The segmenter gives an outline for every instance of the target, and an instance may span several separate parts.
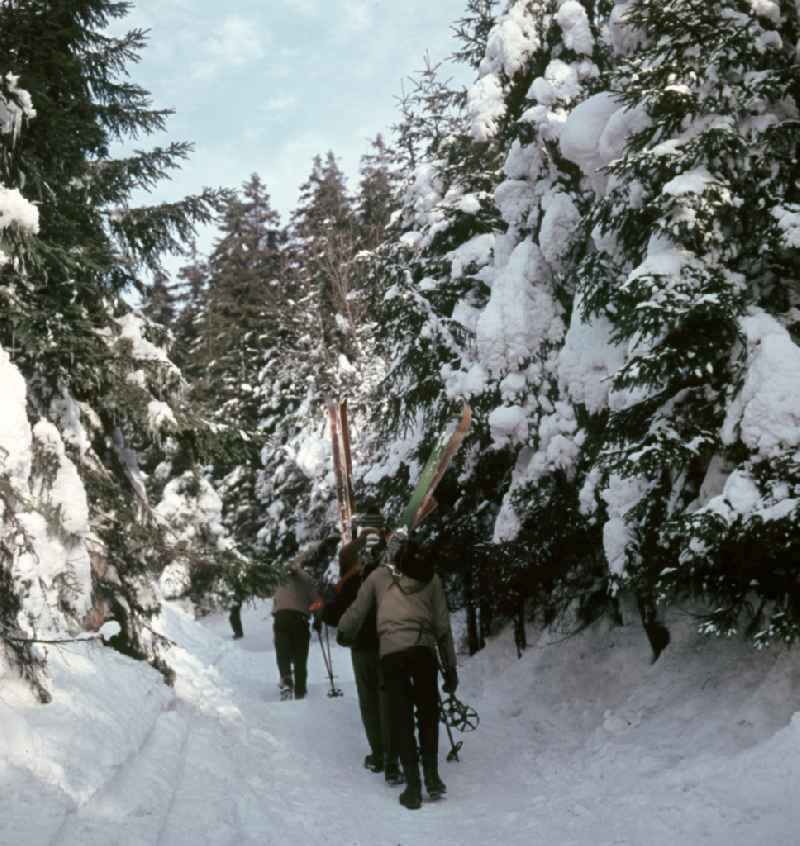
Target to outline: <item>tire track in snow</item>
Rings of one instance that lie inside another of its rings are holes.
[[[147,739],[133,759],[129,761],[89,799],[67,816],[51,842],[51,846],[93,846],[107,842],[109,830],[119,832],[119,842],[125,846],[154,846],[164,823],[163,816],[168,810],[180,761],[180,755],[188,733],[188,725],[174,709],[160,714]],[[167,808],[163,810],[165,797],[169,797]],[[165,766],[167,761],[174,762],[172,767]]]
[[[69,810],[50,841],[50,846],[93,846],[107,843],[109,829],[121,832],[118,842],[121,846],[173,846],[178,841],[167,841],[165,836],[175,805],[175,801],[186,771],[186,761],[195,713],[194,707],[177,697],[170,708],[160,713],[140,744],[115,770],[114,774],[87,799]],[[206,668],[205,675],[210,675],[230,648],[227,644],[218,653],[211,665]]]
[[[261,846],[272,839],[267,837],[269,829],[259,830],[257,837],[251,838],[240,812],[239,802],[243,794],[250,793],[257,804],[264,799],[250,784],[253,766],[245,767],[241,761],[249,757],[250,748],[254,745],[240,711],[236,687],[231,687],[220,667],[224,659],[233,653],[233,644],[226,644],[216,655],[213,661],[202,667],[196,664],[179,683],[179,709],[185,716],[187,728],[178,757],[173,787],[154,846],[201,846],[206,843],[215,846]]]
[[[182,784],[186,769],[187,750],[192,732],[193,715],[190,710],[186,717],[185,729],[177,755],[177,764],[175,776],[172,781],[172,787],[170,791],[168,805],[162,817],[162,822],[157,834],[156,846],[162,846],[167,825],[173,811],[178,788]]]
[[[156,742],[155,737],[160,722],[165,712],[161,711],[143,737],[139,745],[128,754],[125,759],[115,766],[111,775],[106,781],[101,784],[86,798],[78,802],[65,794],[65,800],[69,805],[60,824],[50,838],[49,846],[62,846],[65,842],[66,832],[75,821],[84,811],[98,801],[102,801],[102,797],[111,789],[116,782],[124,778],[126,772],[143,753],[146,748]]]

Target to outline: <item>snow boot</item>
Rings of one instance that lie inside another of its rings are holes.
[[[281,701],[291,700],[293,697],[293,684],[291,679],[281,679],[279,686],[280,697]]]
[[[435,800],[442,798],[447,791],[447,787],[440,777],[438,771],[438,763],[437,756],[431,756],[425,755],[423,758],[423,770],[425,786],[430,798]]]
[[[371,753],[364,758],[364,767],[374,773],[380,773],[384,769],[382,756]]]
[[[398,761],[396,760],[386,761],[384,769],[385,781],[389,786],[398,786],[405,783],[405,778],[400,768]]]
[[[413,810],[419,809],[422,803],[421,786],[419,770],[418,764],[416,762],[411,766],[404,763],[403,768],[405,775],[407,785],[405,789],[399,796],[399,803],[408,809]]]

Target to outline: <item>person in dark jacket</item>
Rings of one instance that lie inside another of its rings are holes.
[[[375,612],[368,616],[351,645],[351,656],[361,717],[370,751],[364,760],[364,766],[375,773],[383,771],[386,784],[397,785],[403,782],[397,754],[393,751],[389,728],[388,704],[381,670]],[[354,517],[358,535],[355,540],[343,546],[339,556],[340,580],[333,595],[325,604],[322,611],[322,621],[331,626],[337,626],[341,617],[355,599],[362,583],[377,565],[385,545],[383,539],[382,516],[376,507]]]
[[[228,619],[232,629],[234,639],[241,639],[243,636],[243,627],[241,615],[242,606],[242,602],[237,602],[230,607]]]
[[[441,798],[447,790],[438,773],[438,734],[439,708],[437,651],[444,671],[444,691],[454,693],[458,684],[456,659],[446,600],[441,582],[418,545],[397,534],[390,542],[390,548],[383,564],[375,569],[364,582],[355,599],[339,621],[337,639],[341,645],[352,645],[369,616],[375,611],[382,673],[390,709],[389,720],[393,747],[399,754],[408,785],[398,799],[408,809],[417,809],[421,806],[420,751],[426,788],[430,798]],[[417,712],[418,746],[415,736],[415,707]]]
[[[303,568],[303,557],[298,557],[287,567],[287,577],[274,593],[272,610],[275,650],[280,679],[281,699],[303,699],[307,690],[307,664],[310,642],[309,622],[311,614],[309,608],[319,597],[315,580]]]

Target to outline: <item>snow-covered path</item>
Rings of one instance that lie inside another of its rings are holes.
[[[800,844],[800,813],[794,795],[800,780],[800,674],[797,654],[757,655],[742,644],[700,641],[686,624],[658,664],[651,665],[639,627],[604,628],[552,647],[543,639],[518,661],[512,645],[502,634],[478,656],[463,663],[461,696],[480,710],[480,730],[465,737],[461,763],[444,763],[448,740],[442,731],[441,772],[449,788],[448,798],[412,813],[397,805],[397,792],[360,766],[365,750],[348,653],[334,646],[334,667],[345,696],[331,700],[318,644],[311,645],[309,698],[299,702],[279,702],[268,603],[245,610],[245,639],[233,642],[223,616],[197,623],[178,607],[168,607],[162,619],[164,633],[181,645],[171,653],[179,678],[172,692],[153,671],[99,646],[74,647],[51,656],[57,697],[47,709],[28,703],[21,687],[3,684],[1,699],[0,844],[34,846],[239,846],[325,842],[346,846],[361,844],[547,844],[551,846],[749,846],[761,840],[775,846]]]

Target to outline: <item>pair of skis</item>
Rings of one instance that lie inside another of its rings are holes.
[[[400,523],[409,535],[437,508],[437,502],[433,495],[435,490],[468,432],[471,421],[471,407],[465,403],[461,416],[455,426],[441,435],[424,466],[416,486],[403,512]],[[337,498],[343,541],[348,542],[354,539],[352,520],[356,509],[354,499],[352,480],[352,464],[346,400],[328,403],[327,410],[331,437]]]
[[[423,468],[416,486],[401,517],[401,525],[405,528],[409,535],[437,508],[438,504],[433,494],[452,460],[468,432],[471,420],[471,407],[465,403],[461,416],[455,428],[440,435],[435,446]]]
[[[352,479],[352,459],[350,449],[350,442],[347,403],[347,399],[340,401],[328,402],[327,409],[332,445],[336,490],[343,544],[354,540],[354,531],[352,523],[355,507]]]

